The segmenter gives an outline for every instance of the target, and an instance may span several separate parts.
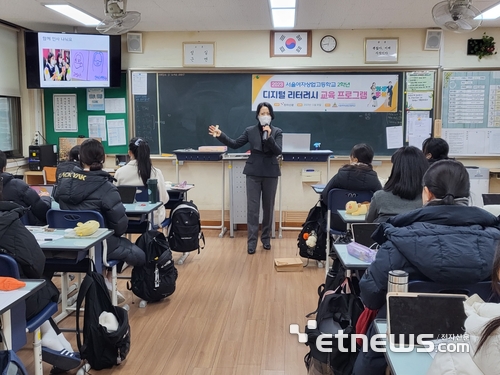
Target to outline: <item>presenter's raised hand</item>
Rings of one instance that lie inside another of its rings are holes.
[[[209,134],[213,136],[214,137],[219,137],[221,134],[222,133],[218,125],[210,125],[209,128]]]

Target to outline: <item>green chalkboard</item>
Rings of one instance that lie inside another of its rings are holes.
[[[106,120],[121,119],[125,120],[126,138],[126,144],[119,146],[109,146],[107,141],[102,141],[106,154],[125,154],[128,150],[128,121],[126,77],[126,73],[122,73],[121,78],[121,87],[117,88],[108,88],[104,89],[104,94],[105,98],[125,98],[126,108],[126,113],[106,114],[104,110],[100,111],[87,111],[87,100],[86,89],[82,88],[65,89],[44,89],[45,129],[45,136],[49,144],[59,144],[59,138],[74,138],[82,136],[86,139],[89,135],[88,124],[88,116],[106,116]],[[77,108],[78,132],[54,132],[53,94],[77,94]]]
[[[147,73],[147,95],[134,95],[134,107],[135,135],[143,137],[149,141],[152,151],[167,153],[179,148],[196,148],[202,145],[221,145],[218,141],[208,135],[208,125],[217,123],[225,133],[234,138],[239,136],[247,126],[256,124],[255,113],[251,108],[252,80],[252,73]],[[330,149],[337,155],[348,155],[353,145],[362,142],[370,144],[378,155],[391,155],[395,150],[388,150],[386,140],[386,127],[402,125],[403,120],[402,101],[403,72],[390,72],[398,75],[399,90],[392,95],[398,96],[398,112],[275,112],[276,119],[272,123],[287,133],[311,133],[311,143],[321,142],[321,149]],[[243,152],[248,149],[248,145],[236,151]]]

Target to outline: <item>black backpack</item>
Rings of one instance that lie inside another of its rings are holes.
[[[326,228],[326,209],[318,202],[316,205],[310,209],[309,213],[297,240],[297,245],[299,249],[299,255],[304,258],[319,260],[326,260],[326,241],[327,237]],[[309,247],[306,241],[311,237],[316,237],[316,242],[315,246]]]
[[[135,295],[144,300],[150,302],[158,301],[169,296],[174,293],[176,286],[176,281],[178,273],[173,260],[171,251],[165,236],[160,232],[151,230],[141,235],[136,241],[136,245],[144,251],[146,256],[146,264],[143,266],[136,266],[132,269],[131,282],[131,287],[129,288]]]
[[[168,227],[168,241],[172,251],[181,252],[188,252],[196,250],[200,251],[200,239],[203,240],[202,250],[204,248],[205,242],[204,236],[201,230],[201,225],[199,212],[196,205],[191,201],[187,202],[185,201],[177,204],[170,212],[170,223]]]
[[[13,350],[2,350],[0,353],[0,375],[29,375],[23,364],[19,358]]]
[[[98,370],[118,365],[125,359],[130,349],[130,329],[127,311],[120,307],[112,305],[111,299],[103,277],[100,273],[89,270],[86,275],[81,285],[77,299],[76,320],[77,336],[77,343],[81,358],[87,361],[93,369]],[[108,332],[106,328],[99,324],[99,318],[102,312],[111,312],[117,319],[119,324],[117,330],[113,332]],[[81,333],[79,320],[80,310],[85,299],[83,334],[83,344],[80,335]]]

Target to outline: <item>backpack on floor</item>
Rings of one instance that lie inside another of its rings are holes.
[[[204,241],[203,242],[202,250],[204,248],[205,242],[204,236],[201,230],[201,225],[199,212],[196,205],[191,201],[183,201],[176,205],[170,212],[170,223],[168,227],[168,234],[167,236],[170,247],[172,251],[181,252],[188,252],[196,250],[200,251],[200,240]]]
[[[0,353],[0,375],[29,375],[23,364],[19,358],[13,350],[2,350]]]
[[[125,359],[130,349],[130,329],[127,311],[119,306],[113,306],[111,300],[104,278],[100,273],[89,270],[86,275],[81,285],[77,298],[76,320],[77,336],[77,343],[81,358],[87,361],[93,369],[98,370],[118,365]],[[100,324],[99,319],[103,312],[108,312],[113,314],[116,318],[118,322],[118,327],[116,331],[109,332],[105,327]],[[80,330],[79,316],[83,301],[85,301],[83,330]],[[83,331],[83,343],[80,336]]]
[[[176,281],[178,273],[175,267],[170,248],[166,239],[162,232],[151,230],[141,235],[136,241],[136,245],[144,251],[146,256],[146,262],[144,266],[135,266],[132,270],[130,285],[129,289],[137,296],[142,299],[149,302],[158,301],[169,296],[174,293],[176,286]]]
[[[326,259],[326,241],[327,237],[326,228],[326,209],[322,207],[319,201],[316,205],[310,209],[306,221],[302,226],[302,230],[299,234],[297,241],[297,245],[299,249],[299,255],[304,258],[312,259],[321,261]]]

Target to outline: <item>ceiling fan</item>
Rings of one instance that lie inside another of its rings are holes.
[[[141,14],[136,11],[126,11],[126,6],[127,0],[104,0],[106,17],[102,20],[96,28],[101,34],[115,35],[119,35],[127,32],[136,26],[141,21]]]
[[[472,0],[447,0],[437,3],[432,10],[432,15],[435,23],[444,29],[458,33],[470,32],[475,30],[482,24],[482,19],[481,12],[472,5]]]

